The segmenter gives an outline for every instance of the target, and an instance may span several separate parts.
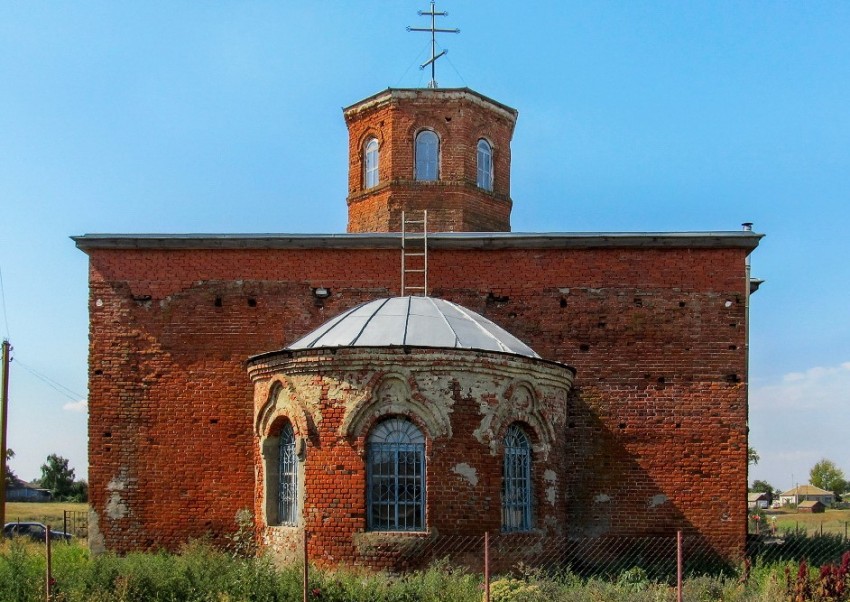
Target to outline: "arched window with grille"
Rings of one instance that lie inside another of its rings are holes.
[[[364,186],[367,190],[378,185],[379,181],[379,146],[377,138],[370,138],[366,143],[364,147]]]
[[[493,191],[493,172],[492,149],[489,143],[485,139],[478,140],[477,151],[477,185],[484,190],[489,191]]]
[[[416,136],[415,147],[415,179],[418,181],[436,181],[439,177],[439,139],[436,133],[430,130],[423,130]]]
[[[367,445],[367,529],[377,531],[422,531],[425,527],[425,439],[420,430],[410,421],[402,418],[391,418],[377,424],[368,436]]]
[[[298,465],[296,451],[296,444],[294,432],[290,423],[286,422],[283,426],[279,438],[278,471],[278,523],[282,525],[296,525],[298,518],[298,494],[297,479]]]
[[[532,530],[532,519],[531,447],[529,437],[519,425],[513,424],[508,429],[504,439],[504,453],[502,499],[502,531],[507,532],[519,532]]]

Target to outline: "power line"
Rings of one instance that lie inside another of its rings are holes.
[[[79,401],[85,399],[85,396],[40,373],[34,369],[28,366],[15,357],[14,359],[15,363],[27,371],[45,384],[64,396],[74,401]]]

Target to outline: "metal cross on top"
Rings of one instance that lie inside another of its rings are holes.
[[[430,1],[430,11],[418,11],[419,16],[431,16],[431,24],[430,28],[416,28],[408,26],[406,31],[426,32],[430,32],[432,37],[431,44],[432,53],[431,58],[420,66],[420,70],[430,65],[431,67],[431,79],[428,85],[429,88],[438,88],[435,76],[435,62],[449,51],[443,49],[438,55],[436,52],[436,33],[460,33],[460,29],[441,29],[436,27],[436,16],[448,16],[448,12],[436,12],[434,0]]]

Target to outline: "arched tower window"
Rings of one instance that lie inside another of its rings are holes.
[[[418,181],[436,181],[439,177],[439,139],[435,132],[428,130],[423,130],[416,136],[415,149],[415,179]]]
[[[478,141],[477,150],[477,186],[489,192],[493,190],[493,174],[492,151],[490,144],[486,140],[482,139]]]
[[[379,531],[424,531],[425,497],[425,440],[420,430],[411,421],[401,418],[392,418],[379,423],[370,433],[367,443],[367,529]]]
[[[295,450],[296,445],[294,432],[290,423],[286,422],[281,431],[279,438],[278,471],[278,523],[284,525],[293,525],[297,524],[298,510],[297,471],[297,458]]]
[[[377,186],[379,182],[379,146],[377,138],[370,138],[366,143],[364,147],[364,187],[367,189]]]
[[[529,438],[520,426],[513,424],[508,428],[504,441],[504,452],[502,506],[502,531],[507,532],[514,532],[527,531],[531,530],[531,506],[532,502],[531,489],[531,448]]]

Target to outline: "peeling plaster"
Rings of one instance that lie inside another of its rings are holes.
[[[478,484],[478,479],[477,472],[475,468],[466,463],[459,463],[453,467],[452,471],[459,475],[471,485],[474,487]]]
[[[611,499],[609,495],[605,494],[599,494],[594,498],[594,502],[597,503],[603,503],[611,501],[609,500]]]
[[[557,475],[554,470],[548,469],[544,473],[543,477],[545,481],[554,484],[557,480]]]
[[[110,519],[116,520],[124,518],[129,515],[129,508],[122,497],[120,492],[124,491],[128,488],[128,484],[125,478],[116,476],[108,483],[106,488],[111,494],[105,508],[106,514]]]
[[[556,494],[556,488],[553,486],[551,486],[546,489],[546,498],[550,505],[554,506],[555,504],[557,492]]]
[[[88,544],[91,553],[95,555],[101,554],[107,552],[106,548],[105,539],[99,528],[99,515],[93,509],[89,509],[88,516]]]

